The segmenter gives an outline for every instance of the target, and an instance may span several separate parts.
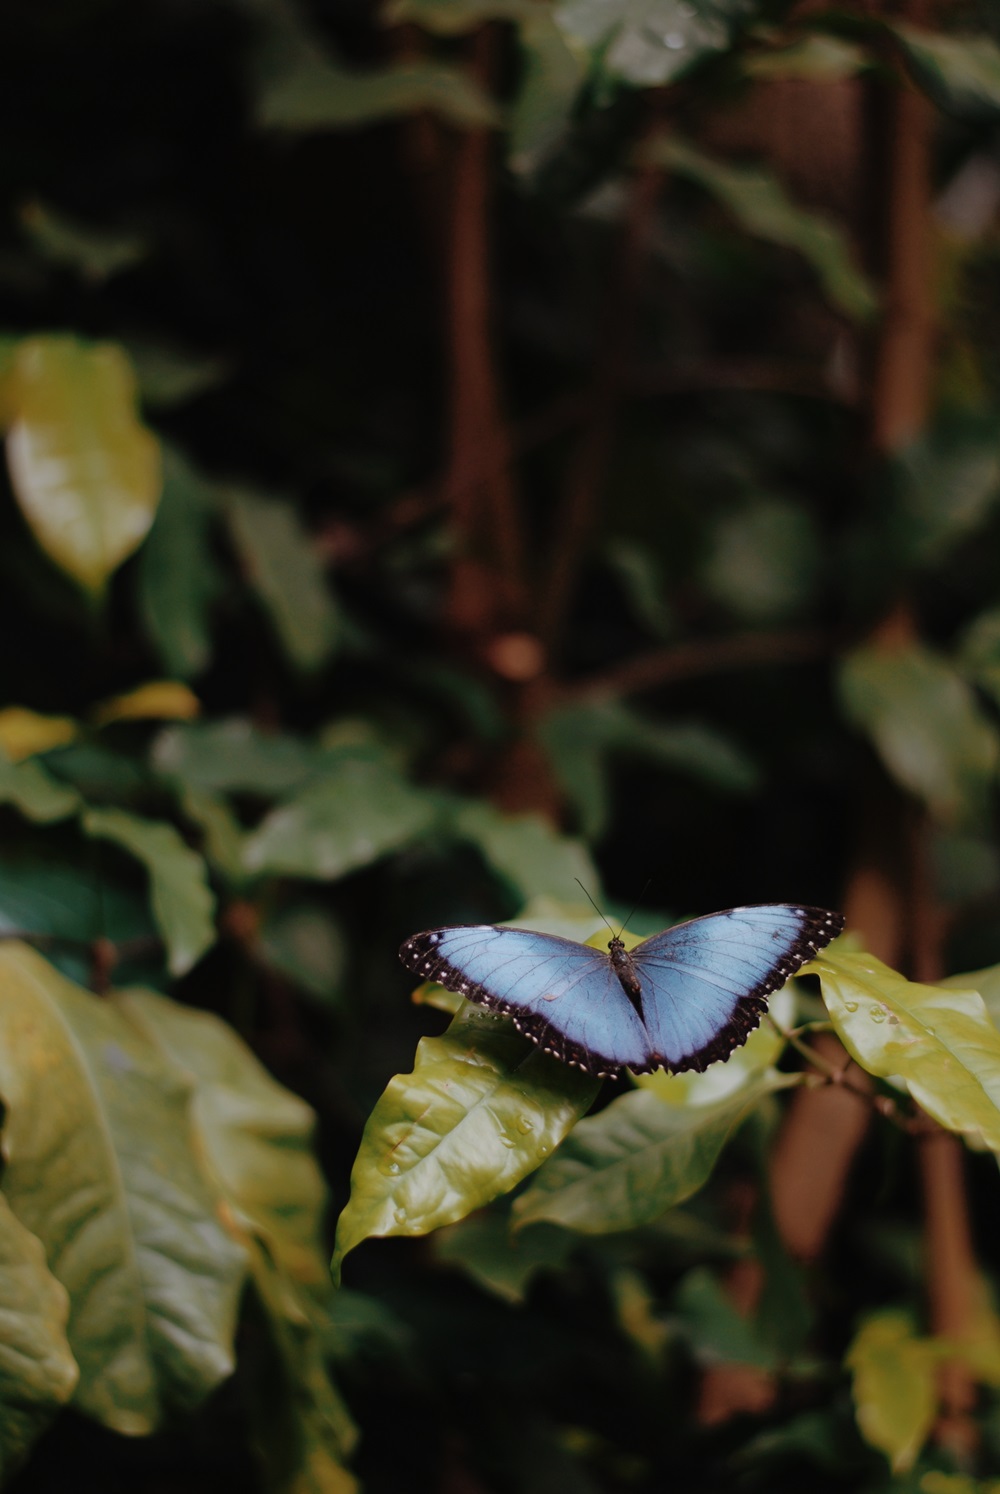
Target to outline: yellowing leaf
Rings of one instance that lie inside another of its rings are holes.
[[[69,717],[43,715],[21,706],[11,706],[0,710],[0,747],[10,762],[14,763],[68,743],[75,738],[79,730],[78,724]]]
[[[836,942],[802,970],[820,976],[824,1000],[838,1034],[855,1061],[878,1077],[899,1076],[917,1102],[944,1127],[980,1139],[993,1151],[1000,1151],[1000,1036],[978,992],[910,983],[869,954],[842,949]]]
[[[869,1317],[859,1330],[844,1360],[853,1375],[853,1395],[859,1429],[867,1442],[886,1454],[895,1473],[911,1469],[931,1428],[937,1409],[935,1374],[939,1354],[933,1342],[915,1337],[908,1314],[887,1310]]]
[[[198,699],[187,685],[181,682],[165,680],[148,682],[125,694],[111,698],[94,709],[93,716],[96,725],[103,726],[115,721],[141,719],[190,720],[199,714],[201,707]]]
[[[19,343],[9,384],[14,417],[7,439],[7,461],[16,498],[41,548],[59,566],[91,593],[99,593],[117,566],[139,546],[153,522],[161,488],[159,446],[137,418],[134,374],[123,350],[111,344],[86,345],[69,337],[39,336]]]

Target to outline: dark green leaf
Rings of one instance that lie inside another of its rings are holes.
[[[777,622],[807,607],[814,593],[820,566],[819,541],[811,515],[802,505],[775,498],[762,498],[723,518],[713,530],[711,551],[704,566],[704,581],[709,592],[738,616],[756,623]]]
[[[271,798],[302,787],[320,766],[319,751],[311,742],[288,734],[262,732],[245,718],[239,717],[166,729],[157,737],[152,754],[153,767],[163,776],[177,780],[189,788],[210,794],[222,791],[245,792]]]
[[[707,1268],[697,1267],[686,1274],[679,1286],[674,1301],[674,1307],[687,1329],[697,1356],[705,1363],[732,1362],[749,1365],[766,1370],[776,1367],[775,1351],[757,1333],[751,1320],[741,1314],[723,1290],[716,1278]]]
[[[346,939],[342,928],[327,910],[319,905],[298,904],[264,922],[260,932],[260,953],[268,964],[288,977],[324,1004],[339,1003],[347,953]]]
[[[474,844],[490,866],[516,889],[524,900],[547,895],[558,899],[572,897],[578,878],[588,890],[600,887],[597,873],[582,842],[559,834],[540,816],[506,816],[484,803],[466,802],[455,813],[455,833]]]
[[[950,35],[896,22],[891,28],[901,43],[908,63],[918,84],[946,111],[975,120],[991,120],[1000,115],[1000,46],[987,34]]]
[[[174,448],[164,450],[164,488],[155,521],[141,554],[138,573],[139,601],[145,623],[164,666],[169,673],[185,680],[203,671],[210,659],[209,607],[222,588],[222,576],[211,550],[210,533],[216,506],[212,490]]]
[[[434,1254],[438,1260],[460,1267],[482,1286],[508,1301],[523,1302],[528,1285],[540,1271],[560,1269],[577,1243],[573,1233],[543,1224],[511,1233],[509,1210],[494,1205],[439,1231],[434,1238]]]
[[[258,121],[262,128],[296,132],[305,132],[362,127],[378,121],[427,109],[462,128],[494,127],[499,123],[498,110],[486,94],[463,72],[440,63],[397,64],[386,69],[363,72],[343,68],[320,55],[301,56],[290,70],[276,74],[265,83],[257,102]]]
[[[587,58],[581,48],[572,45],[551,11],[539,9],[521,22],[520,39],[524,55],[524,75],[512,109],[509,142],[510,163],[515,172],[531,172],[539,166],[564,136],[575,103],[587,72]]]

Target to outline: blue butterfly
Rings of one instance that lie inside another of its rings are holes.
[[[609,940],[608,953],[556,936],[508,927],[466,924],[418,933],[403,943],[399,957],[408,969],[494,1011],[512,1016],[519,1031],[556,1058],[603,1078],[626,1067],[634,1072],[703,1070],[744,1043],[766,1009],[766,998],[843,929],[843,915],[809,907],[776,904],[739,907],[673,926],[626,951],[620,936]]]

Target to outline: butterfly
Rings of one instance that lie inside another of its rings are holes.
[[[610,939],[607,952],[560,937],[517,928],[463,924],[416,933],[401,946],[399,959],[410,970],[496,1012],[511,1015],[518,1030],[547,1053],[600,1078],[616,1075],[626,1067],[634,1072],[703,1070],[712,1062],[729,1057],[759,1023],[768,997],[844,928],[841,914],[788,903],[737,907],[678,924],[647,939],[628,952],[619,936]]]

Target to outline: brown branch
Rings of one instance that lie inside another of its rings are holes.
[[[456,633],[478,635],[521,618],[524,610],[523,540],[511,476],[512,463],[506,426],[501,412],[492,341],[489,237],[488,228],[491,136],[486,130],[467,130],[455,146],[447,293],[450,388],[450,455],[444,487],[451,510],[456,549],[449,606],[449,621]],[[470,42],[472,70],[480,82],[488,84],[492,69],[495,34],[487,25]]]
[[[656,166],[643,165],[633,179],[619,252],[619,262],[605,309],[602,342],[594,377],[591,416],[570,465],[565,491],[556,517],[551,568],[541,591],[537,629],[550,656],[557,654],[610,458],[623,386],[647,243],[663,173]],[[661,100],[656,95],[653,106],[658,112]]]

